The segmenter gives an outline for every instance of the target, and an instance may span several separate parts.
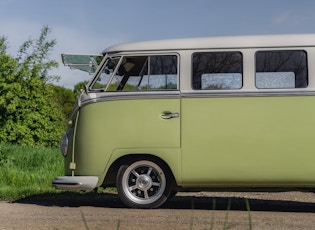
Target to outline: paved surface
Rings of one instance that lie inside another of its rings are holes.
[[[285,193],[204,193],[180,194],[171,200],[161,209],[145,210],[131,209],[124,207],[115,194],[77,195],[60,194],[56,195],[44,195],[23,199],[13,202],[0,202],[0,229],[138,229],[224,229],[224,225],[229,229],[265,229],[308,229],[315,229],[315,193],[287,192]],[[247,212],[245,198],[249,201],[251,211]],[[229,204],[231,210],[227,211]]]

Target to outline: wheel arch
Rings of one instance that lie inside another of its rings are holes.
[[[151,154],[145,154],[141,153],[143,154],[130,154],[122,156],[118,158],[112,163],[108,169],[103,182],[102,186],[107,187],[116,186],[116,179],[118,171],[121,165],[132,162],[136,160],[151,160],[157,163],[163,164],[163,165],[168,171],[170,175],[172,181],[173,187],[173,189],[176,189],[177,185],[177,183],[173,172],[171,168],[167,162],[161,158],[155,155]]]

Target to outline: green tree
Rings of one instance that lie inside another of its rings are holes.
[[[60,138],[64,130],[64,116],[59,106],[54,99],[54,91],[46,82],[56,80],[57,77],[48,75],[49,70],[58,66],[57,62],[49,59],[49,54],[56,43],[56,40],[48,41],[47,38],[50,30],[46,25],[42,30],[39,39],[35,40],[30,39],[23,43],[16,58],[7,53],[7,38],[0,38],[0,71],[1,75],[0,82],[0,141],[5,142],[24,145],[34,145],[57,146]]]
[[[88,81],[82,81],[84,82],[80,82],[75,85],[74,88],[73,92],[76,96],[80,94],[82,90],[84,90],[85,87],[88,83]]]
[[[63,87],[50,84],[49,86],[53,89],[54,93],[54,98],[55,102],[59,105],[63,113],[65,118],[70,118],[71,114],[72,114],[75,102],[75,95],[71,89],[68,89]]]

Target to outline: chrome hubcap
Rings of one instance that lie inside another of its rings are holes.
[[[146,175],[141,175],[137,178],[136,182],[136,186],[141,190],[148,190],[152,185],[152,181],[150,177]]]

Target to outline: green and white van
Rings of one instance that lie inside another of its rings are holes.
[[[120,198],[128,206],[138,208],[155,208],[160,206],[178,191],[229,190],[242,191],[307,190],[315,188],[315,64],[315,35],[274,35],[264,36],[217,37],[152,41],[116,45],[106,49],[99,55],[62,55],[65,65],[93,73],[93,76],[78,99],[66,133],[62,138],[61,145],[62,154],[65,158],[65,176],[57,177],[53,184],[57,189],[74,190],[87,190],[99,187],[116,186]]]

